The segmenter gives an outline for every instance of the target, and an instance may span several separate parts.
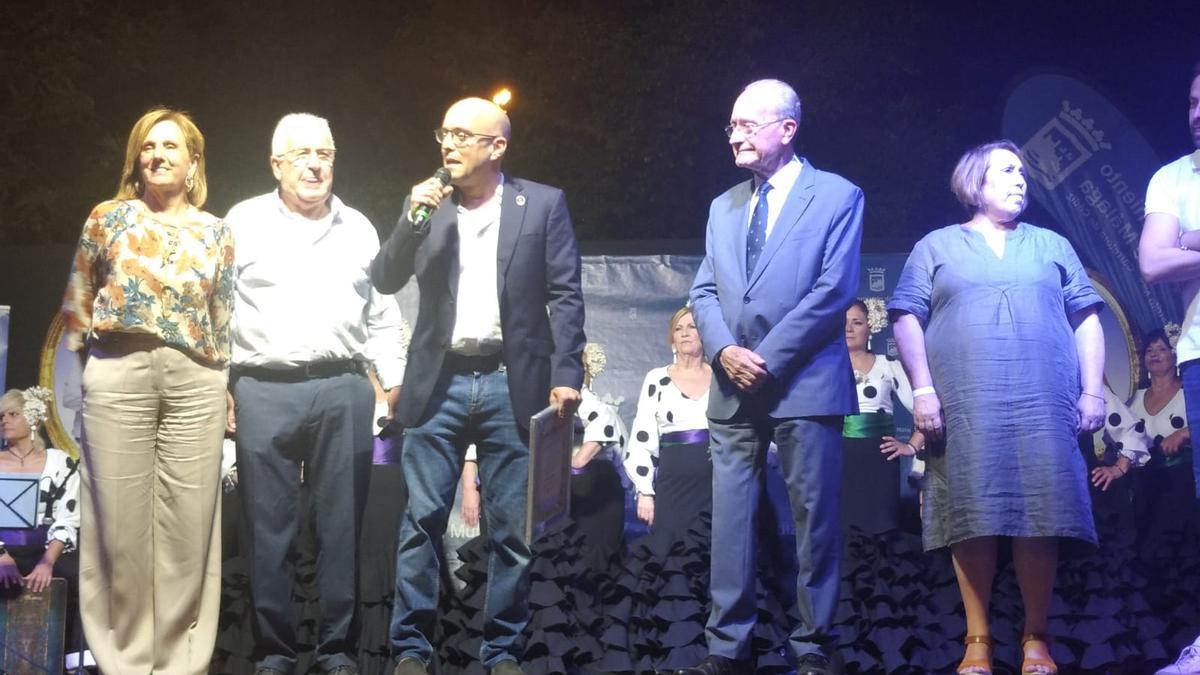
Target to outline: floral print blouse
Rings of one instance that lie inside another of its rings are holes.
[[[234,251],[231,231],[224,221],[194,226],[179,226],[161,222],[143,209],[123,201],[112,200],[96,205],[83,228],[63,304],[69,349],[80,350],[91,334],[130,333],[157,336],[167,345],[180,349],[209,365],[225,366],[229,363]]]

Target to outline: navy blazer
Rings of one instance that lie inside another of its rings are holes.
[[[580,258],[564,194],[559,189],[526,180],[505,177],[497,249],[497,279],[504,360],[513,410],[520,426],[527,429],[530,417],[547,406],[550,388],[562,386],[580,389],[583,375],[581,356],[585,342]],[[431,217],[426,233],[415,233],[406,215],[401,219],[371,265],[371,281],[381,293],[395,293],[415,275],[419,289],[419,312],[413,333],[396,416],[406,427],[421,424],[431,416],[439,402],[430,400],[453,332],[459,263],[456,199],[445,199]],[[403,214],[409,213],[409,202],[406,198]]]
[[[712,358],[713,376],[708,413],[711,419],[731,420],[745,403],[775,418],[854,414],[858,411],[854,379],[844,335],[845,313],[858,291],[863,205],[863,191],[837,174],[820,171],[802,158],[803,167],[773,227],[748,282],[746,274],[746,241],[754,183],[750,180],[732,188],[712,201],[706,233],[706,252],[691,291],[692,308],[707,353]],[[742,394],[726,375],[716,355],[729,344],[749,348],[763,358],[773,378],[753,395]]]

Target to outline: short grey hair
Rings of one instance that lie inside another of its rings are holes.
[[[289,142],[300,129],[314,129],[325,134],[330,138],[331,146],[333,146],[333,137],[329,123],[326,119],[309,113],[290,113],[281,118],[275,128],[272,139],[271,148],[272,155],[278,156],[287,151]]]
[[[801,121],[802,108],[800,100],[796,92],[789,84],[777,79],[762,79],[753,82],[746,86],[742,93],[746,94],[751,92],[763,94],[771,99],[774,112],[783,118],[792,119],[799,125]]]

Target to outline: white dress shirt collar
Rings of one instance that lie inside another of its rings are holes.
[[[771,187],[767,197],[768,211],[768,218],[766,228],[766,235],[768,239],[791,190],[798,178],[804,165],[797,156],[793,155],[791,159],[776,171],[767,181]],[[753,217],[754,209],[759,197],[759,188],[763,181],[756,178],[754,182],[754,191],[749,209],[750,217]]]

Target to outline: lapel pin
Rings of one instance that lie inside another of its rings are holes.
[[[515,199],[516,206],[524,206],[526,202],[526,199],[524,195],[517,195]]]

